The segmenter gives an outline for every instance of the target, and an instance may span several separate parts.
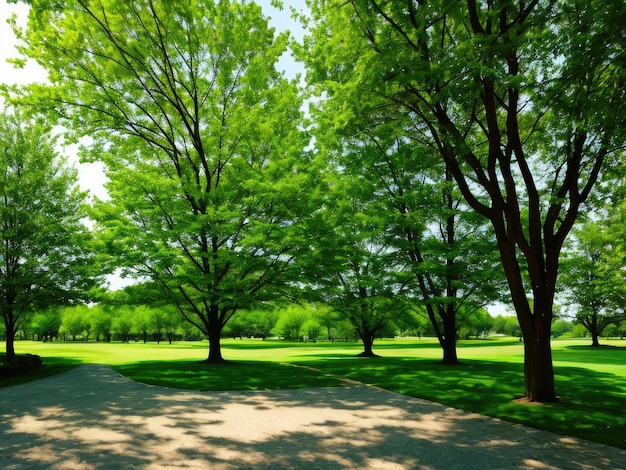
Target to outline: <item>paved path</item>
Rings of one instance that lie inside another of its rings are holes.
[[[236,469],[438,469],[444,470],[464,469],[626,469],[626,451],[539,431],[366,386],[249,392],[192,392],[152,386],[130,381],[103,365],[85,365],[65,373],[36,382],[0,389],[0,469],[164,469],[187,468],[227,470]]]

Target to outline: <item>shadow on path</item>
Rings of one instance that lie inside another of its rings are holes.
[[[104,365],[85,365],[63,374],[31,383],[0,389],[0,469],[200,468],[205,469],[445,469],[626,469],[626,451],[532,429],[366,386],[247,392],[195,392],[145,385],[126,379]]]

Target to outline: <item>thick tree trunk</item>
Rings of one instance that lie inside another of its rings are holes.
[[[528,338],[525,333],[524,338],[524,353],[525,398],[531,402],[553,402],[557,400],[555,392],[554,374],[551,351],[550,341],[540,337],[543,335],[535,335]]]
[[[361,330],[359,328],[358,332],[361,338],[364,347],[364,351],[357,356],[361,357],[380,357],[373,352],[373,343],[375,339],[375,333],[371,331],[370,332],[369,328]]]
[[[524,353],[525,398],[531,402],[553,402],[557,401],[555,390],[554,372],[551,349],[551,332],[553,291],[546,289],[538,289],[534,294],[534,307],[532,313],[527,301],[521,305],[516,305],[517,314],[524,342]]]
[[[14,332],[7,329],[6,334],[6,359],[8,364],[12,364],[15,360],[16,354],[15,355],[14,336]]]
[[[591,331],[592,339],[592,347],[600,347],[599,338],[597,331]]]
[[[225,363],[226,362],[222,356],[221,347],[221,326],[216,322],[213,324],[211,324],[208,333],[209,349],[209,353],[207,358],[205,362],[215,364]]]
[[[444,331],[443,333],[444,337],[440,342],[443,348],[443,364],[454,365],[459,364],[456,347],[456,319],[454,314],[450,315],[448,311],[448,314],[442,315]]]

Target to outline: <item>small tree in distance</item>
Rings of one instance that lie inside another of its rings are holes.
[[[613,239],[609,236],[610,231],[600,222],[589,222],[575,232],[576,237],[563,261],[561,279],[563,295],[567,303],[574,312],[575,321],[584,326],[591,336],[592,341],[591,346],[600,347],[599,338],[609,325],[616,325],[625,319],[624,302],[626,298],[626,281],[624,273],[625,259],[616,246],[622,241]]]

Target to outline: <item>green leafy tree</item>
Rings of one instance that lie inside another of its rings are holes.
[[[310,316],[308,311],[301,306],[295,305],[280,310],[278,319],[275,326],[275,330],[278,334],[280,336],[289,341],[296,341],[302,339],[303,333],[302,329],[304,324],[309,320]]]
[[[602,222],[589,222],[576,231],[575,241],[568,251],[562,263],[561,286],[566,302],[575,310],[574,319],[588,330],[594,347],[600,346],[599,338],[609,325],[620,323],[626,316],[624,305],[626,298],[626,276],[624,272],[626,257],[619,256],[620,250],[615,248],[616,240],[612,240],[607,229]]]
[[[337,312],[327,305],[315,304],[314,307],[314,316],[317,322],[323,329],[327,340],[332,341],[337,334],[338,323],[341,317]]]
[[[254,310],[240,312],[229,322],[224,331],[224,336],[237,337],[252,337],[264,339],[270,336],[277,323],[280,314],[276,310],[262,309],[256,309]]]
[[[518,321],[516,316],[512,315],[503,316],[498,314],[494,319],[494,324],[492,329],[494,333],[499,334],[516,337],[520,336],[520,330]]]
[[[161,306],[160,307],[154,308],[152,314],[152,321],[156,336],[157,342],[161,342],[163,333],[164,333],[169,344],[172,344],[174,336],[180,325],[182,320],[180,314],[174,306]]]
[[[349,175],[361,184],[368,183],[368,189],[364,192],[367,199],[374,198],[380,211],[378,216],[386,220],[385,244],[395,247],[405,254],[415,275],[414,292],[426,307],[426,317],[430,321],[443,352],[443,364],[458,364],[456,345],[458,329],[465,316],[499,298],[505,289],[504,276],[495,249],[495,242],[485,219],[470,209],[453,183],[451,174],[441,160],[434,145],[425,138],[418,139],[406,137],[414,131],[414,124],[410,119],[390,113],[384,98],[373,98],[365,105],[360,101],[353,105],[361,108],[349,123],[336,126],[336,116],[341,116],[346,104],[341,100],[324,100],[312,108],[316,146],[345,175]]]
[[[25,37],[25,52],[49,70],[51,86],[31,87],[29,99],[34,105],[52,110],[75,136],[89,135],[94,143],[87,155],[104,160],[108,167],[110,201],[101,203],[94,213],[114,265],[123,267],[128,275],[151,279],[161,287],[160,302],[176,305],[183,317],[209,338],[208,362],[223,362],[219,335],[234,313],[282,294],[294,276],[291,271],[298,245],[297,220],[305,212],[306,163],[302,157],[305,136],[298,127],[301,111],[296,82],[289,82],[274,66],[287,48],[288,34],[275,34],[255,3],[205,0],[182,2],[141,0],[136,2],[67,0],[60,3],[34,0]]]
[[[626,12],[622,2],[533,0],[526,2],[401,2],[370,0],[310,0],[309,36],[305,41],[309,83],[318,85],[320,96],[345,104],[334,120],[339,127],[371,112],[367,105],[372,101],[380,107],[382,96],[389,111],[414,121],[415,139],[426,135],[436,147],[467,203],[490,221],[524,340],[525,397],[530,401],[556,401],[550,337],[561,248],[607,162],[623,153],[625,121],[621,108],[625,93],[623,26]]]
[[[89,313],[90,313],[91,335],[97,342],[102,341],[107,342],[111,342],[112,326],[112,310],[105,305],[98,304],[91,307]]]
[[[147,343],[149,334],[154,332],[154,327],[152,317],[153,312],[150,308],[144,305],[137,306],[133,306],[132,311],[132,330],[140,336],[144,344]]]
[[[85,194],[77,189],[76,171],[68,166],[55,150],[55,142],[46,123],[25,120],[18,115],[11,115],[6,112],[0,114],[0,308],[5,328],[7,362],[12,363],[15,358],[14,340],[16,332],[22,327],[26,327],[31,315],[37,311],[43,311],[54,305],[62,305],[88,297],[98,278],[96,257],[91,251],[93,247],[91,235],[81,220],[85,217]]]
[[[91,332],[91,317],[89,307],[83,304],[63,308],[61,314],[61,324],[60,331],[66,339],[69,334],[72,340],[76,340],[78,338],[87,342]]]
[[[572,322],[564,319],[556,319],[553,323],[552,327],[552,331],[553,337],[557,338],[568,334],[572,333],[574,326]]]
[[[374,196],[367,178],[338,171],[329,171],[326,176],[328,180],[328,188],[324,195],[322,206],[310,220],[310,252],[306,255],[307,280],[318,299],[324,304],[330,306],[354,326],[364,346],[362,356],[374,357],[373,344],[376,337],[392,319],[405,313],[407,309],[408,284],[413,277],[399,249],[391,246],[385,230],[386,219],[382,217],[380,203]]]
[[[42,341],[50,341],[59,336],[59,331],[62,324],[61,314],[57,308],[52,308],[45,311],[36,313],[32,318],[30,322],[29,331],[34,335],[36,335],[38,340]]]
[[[486,310],[482,309],[472,310],[471,314],[467,315],[464,320],[459,326],[459,336],[468,339],[469,337],[484,338],[489,334],[494,325],[494,320]]]
[[[127,343],[130,341],[134,326],[132,317],[134,308],[129,306],[117,306],[114,310],[111,326],[112,333],[123,342]]]

